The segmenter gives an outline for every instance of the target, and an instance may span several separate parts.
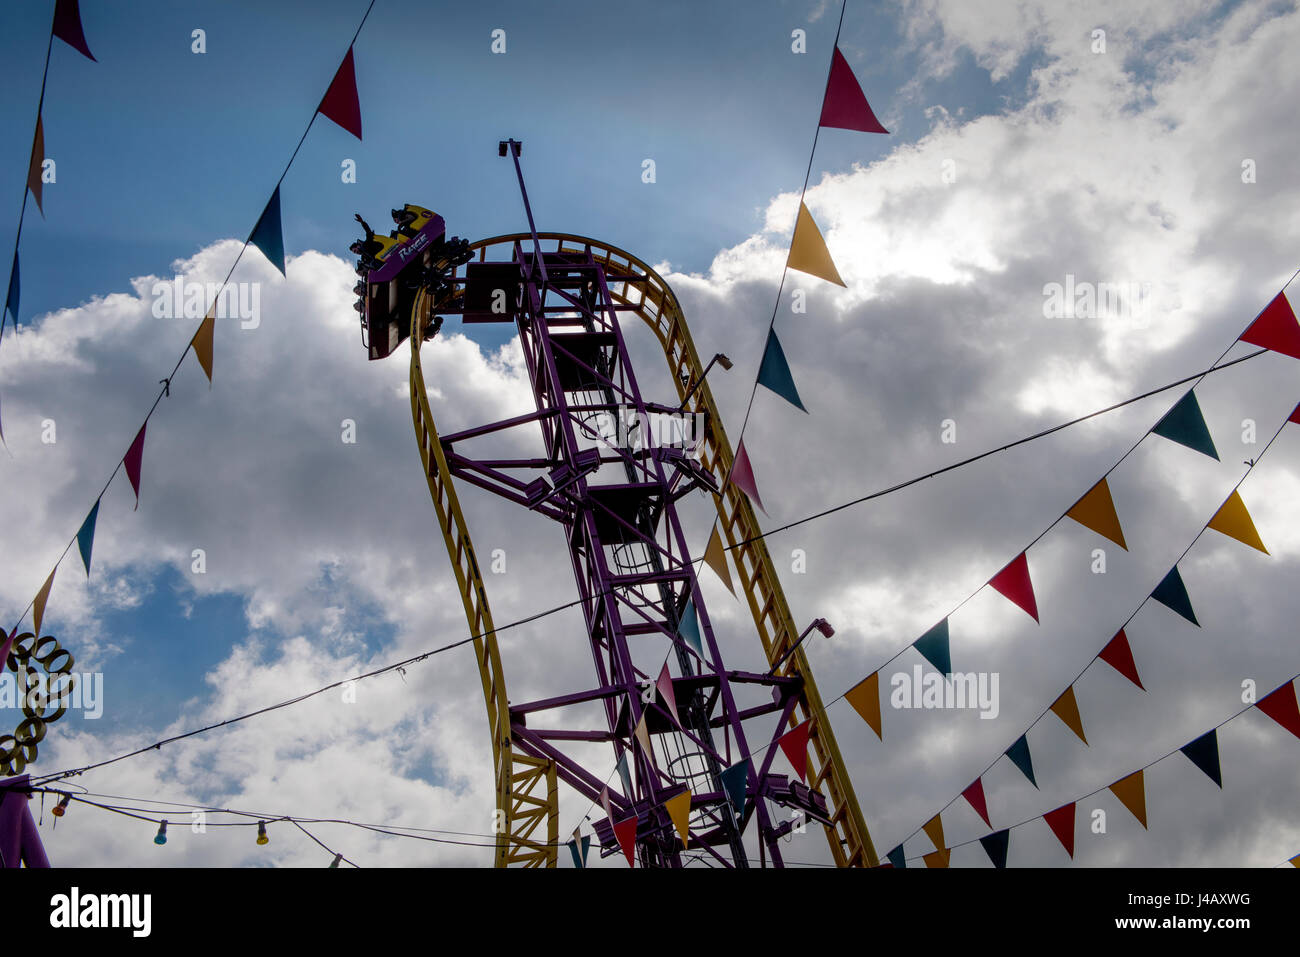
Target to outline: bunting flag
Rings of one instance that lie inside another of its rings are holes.
[[[87,46],[80,17],[78,0],[56,0],[52,35],[60,39],[92,61],[97,62]]]
[[[1287,421],[1290,423],[1300,423],[1300,404],[1298,404],[1289,417]]]
[[[1006,869],[1009,840],[1009,830],[1005,829],[980,838],[980,843],[996,869]]]
[[[986,798],[981,779],[977,778],[974,782],[963,791],[962,795],[983,820],[987,826],[992,827],[987,808]]]
[[[580,869],[586,868],[591,840],[590,836],[580,836],[579,830],[575,829],[573,838],[566,843],[571,853],[575,868]]]
[[[41,627],[47,602],[58,566],[56,564],[37,594],[33,602],[33,632],[38,642],[41,637]]]
[[[1300,868],[1300,854],[1299,854],[1289,859],[1289,863],[1293,864],[1293,867]]]
[[[338,69],[318,108],[318,112],[361,140],[362,136],[361,118],[355,71],[353,50],[350,46],[346,55]]]
[[[950,650],[950,641],[948,619],[946,617],[914,642],[913,646],[945,677],[952,673]]]
[[[624,789],[624,794],[630,803],[633,799],[633,790],[631,776],[627,761],[626,753],[622,753],[619,757],[616,764],[616,769],[618,773]]]
[[[30,160],[27,184],[28,188],[32,193],[43,218],[42,193],[42,167],[45,156],[42,116],[38,114],[37,122]]]
[[[664,801],[664,806],[682,841],[683,848],[688,847],[689,829],[689,818],[691,806],[691,792],[687,790]]]
[[[1043,815],[1044,819],[1073,860],[1075,841],[1075,804],[1074,802]]]
[[[1206,734],[1183,746],[1180,750],[1186,756],[1215,783],[1222,789],[1222,779],[1216,728]]]
[[[286,278],[284,248],[281,219],[280,189],[278,184],[247,241],[259,248],[267,258]]]
[[[1076,735],[1083,743],[1088,744],[1084,732],[1072,684],[1051,706],[1050,710],[1060,718]]]
[[[765,515],[767,514],[758,492],[750,461],[742,438],[737,449],[731,472],[728,481],[743,491]]]
[[[1234,490],[1212,519],[1207,527],[1237,540],[1268,555],[1268,553],[1238,492]]]
[[[883,741],[882,730],[882,720],[879,690],[879,673],[875,672],[844,694],[845,698],[855,710],[877,735],[878,739]]]
[[[1026,553],[1022,552],[1020,555],[990,580],[988,584],[1024,610],[1038,623],[1039,617],[1035,597],[1027,563]]]
[[[646,714],[644,710],[634,732],[634,736],[641,746],[644,753],[653,765],[654,758],[648,731]]]
[[[800,779],[807,783],[807,747],[810,735],[810,722],[805,720],[778,739],[778,743]]]
[[[1295,358],[1300,358],[1300,327],[1285,292],[1280,292],[1240,337],[1240,341],[1259,346]]]
[[[1256,707],[1300,739],[1300,707],[1293,682],[1288,682],[1258,702]]]
[[[730,572],[726,560],[724,547],[717,527],[715,524],[702,559],[713,571],[722,582],[731,594],[735,597],[735,591]]]
[[[88,577],[90,573],[91,555],[99,507],[100,503],[98,499],[85,519],[77,534],[76,538],[80,554]]]
[[[941,817],[941,813],[937,814],[923,826],[923,830],[933,843],[937,851],[943,851],[946,845]]]
[[[123,460],[129,480],[136,495],[136,509],[138,509],[143,449],[147,424],[146,420],[128,450]]]
[[[1199,623],[1195,617],[1185,585],[1178,570],[1175,565],[1152,593],[1150,597],[1165,605],[1195,625],[1199,627]]]
[[[775,328],[770,328],[764,353],[758,374],[758,384],[764,386],[803,411],[808,411],[801,401],[787,360],[775,332]]]
[[[689,598],[680,618],[678,625],[678,635],[687,642],[700,658],[704,660],[704,654],[701,634],[693,603],[693,598]]]
[[[883,134],[889,133],[877,120],[851,68],[837,46],[834,50],[819,126]]]
[[[906,869],[906,858],[901,844],[888,852],[886,856],[890,863],[897,869]]]
[[[0,630],[0,636],[3,636],[3,643],[0,643],[0,671],[3,671],[7,666],[7,660],[11,650],[14,641],[18,633],[17,625],[6,637]]]
[[[1009,748],[1004,753],[1027,778],[1036,789],[1038,787],[1035,777],[1030,752],[1027,741],[1027,736],[1022,734],[1018,740]]]
[[[951,853],[950,849],[944,848],[922,856],[927,868],[948,868],[950,864],[950,859]]]
[[[788,268],[806,273],[843,287],[845,284],[839,274],[831,257],[821,233],[806,206],[801,202],[787,262]]]
[[[1112,784],[1109,788],[1142,825],[1146,830],[1148,826],[1145,798],[1144,779],[1144,771],[1140,769],[1133,773]]]
[[[608,786],[603,786],[600,796],[600,802],[611,825],[614,823],[612,804],[611,797],[609,793]]]
[[[637,819],[634,815],[623,821],[614,823],[613,829],[619,844],[630,867],[635,867],[635,842],[637,827]]]
[[[17,328],[19,320],[20,285],[19,260],[18,250],[15,249],[11,275],[5,303],[5,311],[13,316]]]
[[[215,321],[214,313],[210,310],[203,320],[191,341],[191,346],[211,386],[213,365],[213,348]]]
[[[1122,628],[1111,640],[1099,655],[1100,659],[1109,665],[1140,688],[1145,691],[1137,671],[1130,646],[1124,630]]]
[[[1217,461],[1219,458],[1194,392],[1189,390],[1151,430],[1151,434],[1156,434],[1213,458]]]
[[[719,777],[725,793],[738,818],[743,817],[745,808],[747,777],[750,765],[750,759],[746,758],[720,772]]]
[[[1127,551],[1125,539],[1118,518],[1108,484],[1107,478],[1103,478],[1075,504],[1065,515],[1092,531],[1114,542]]]
[[[672,678],[668,668],[667,660],[665,661],[655,685],[657,691],[674,723],[680,728],[681,724],[675,699],[675,693]]]

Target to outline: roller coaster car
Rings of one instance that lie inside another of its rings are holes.
[[[437,296],[450,288],[445,274],[470,258],[466,242],[458,239],[446,240],[444,218],[423,207],[407,204],[400,210],[391,210],[396,227],[387,238],[374,234],[360,216],[356,217],[366,231],[366,236],[351,245],[351,250],[359,255],[356,271],[363,281],[357,283],[354,292],[360,297],[354,307],[361,315],[363,342],[371,360],[386,358],[410,335],[410,310],[417,292],[422,288],[430,289]]]

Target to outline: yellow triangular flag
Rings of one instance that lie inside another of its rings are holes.
[[[647,727],[646,714],[644,711],[633,734],[641,745],[643,750],[653,764],[654,759]]]
[[[1291,858],[1289,862],[1296,868],[1300,868],[1300,854],[1299,854]]]
[[[877,671],[845,693],[844,697],[877,735],[883,741],[879,687],[879,674]]]
[[[34,599],[33,606],[33,614],[34,634],[37,641],[41,638],[41,625],[47,601],[58,565],[56,565]]]
[[[725,550],[717,527],[715,524],[704,553],[703,558],[705,562],[721,580],[731,594],[735,597],[735,592],[730,572],[726,561]]]
[[[1058,716],[1084,743],[1088,743],[1084,734],[1082,723],[1075,696],[1073,686],[1072,686],[1052,704],[1050,710]]]
[[[941,852],[945,850],[945,843],[941,814],[938,814],[924,825],[923,829],[930,838],[936,847],[937,851]]]
[[[1138,771],[1112,784],[1109,788],[1124,805],[1139,821],[1145,829],[1147,825],[1143,770]]]
[[[210,311],[194,335],[191,344],[198,360],[211,384],[212,380],[213,358],[213,343],[215,320],[214,316]]]
[[[1235,489],[1207,526],[1265,553],[1269,554],[1258,534],[1251,518],[1238,492]]]
[[[688,845],[691,792],[687,790],[665,801],[664,806],[672,822],[680,835],[684,848]]]
[[[838,272],[827,248],[821,233],[806,206],[801,202],[787,262],[788,268],[807,273],[844,287],[845,285]]]
[[[923,859],[927,868],[948,868],[950,863],[950,849],[945,848],[925,855],[924,854]]]
[[[1108,485],[1105,476],[1065,514],[1087,528],[1115,542],[1127,551],[1125,540]]]

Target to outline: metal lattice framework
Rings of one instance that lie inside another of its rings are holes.
[[[609,443],[595,422],[624,409],[638,422],[675,408],[645,402],[639,392],[619,323],[629,313],[645,323],[660,343],[681,404],[704,418],[697,463],[720,480],[731,472],[732,452],[677,300],[660,275],[621,249],[579,236],[529,233],[497,237],[472,244],[476,261],[457,269],[451,297],[436,304],[421,295],[412,313],[411,407],[421,457],[471,629],[489,717],[498,805],[506,818],[496,846],[495,865],[555,866],[558,841],[558,778],[595,802],[601,799],[607,764],[594,773],[570,752],[571,745],[609,742],[631,770],[607,791],[615,820],[636,820],[636,851],[643,865],[678,866],[681,846],[662,804],[689,789],[691,847],[728,865],[748,865],[743,835],[753,820],[762,857],[781,864],[778,840],[792,825],[774,820],[768,805],[800,808],[823,823],[836,864],[873,867],[878,861],[774,567],[749,501],[732,485],[713,495],[721,528],[771,671],[763,674],[729,671],[722,663],[673,501],[699,484],[671,453]],[[596,668],[596,686],[539,701],[511,705],[483,582],[453,481],[467,481],[556,521],[564,530]],[[533,413],[440,438],[434,426],[420,363],[421,334],[433,312],[463,312],[467,321],[515,321],[537,404]],[[771,771],[775,738],[801,720],[809,721],[809,798],[799,785]],[[474,439],[521,427],[541,436],[543,454],[529,459],[483,459],[462,452]],[[750,755],[742,813],[736,814],[717,775]],[[704,653],[696,656],[677,633],[688,597],[698,617]],[[651,687],[664,660],[677,664],[672,680],[680,721]],[[584,708],[603,711],[603,727],[554,728],[559,715]],[[595,824],[603,854],[619,850],[608,820]],[[737,696],[766,690],[768,702],[741,708]],[[483,293],[506,293],[506,308],[487,310]],[[617,482],[596,482],[596,473],[617,473]],[[749,741],[766,716],[765,731]],[[645,735],[635,735],[644,714]]]

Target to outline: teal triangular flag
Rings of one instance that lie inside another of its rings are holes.
[[[98,511],[100,502],[97,500],[84,521],[76,536],[79,550],[88,577],[90,573],[91,556]]]
[[[758,374],[758,384],[764,386],[802,410],[807,412],[798,394],[789,365],[773,328],[769,332],[765,350]]]
[[[19,318],[20,284],[18,251],[15,249],[12,271],[5,304],[5,310],[12,314],[17,329]]]
[[[279,185],[277,186],[259,219],[248,241],[258,247],[272,264],[287,278],[285,267],[284,247],[281,220]]]
[[[1201,770],[1222,789],[1222,781],[1216,729],[1209,732],[1184,746],[1180,750]]]
[[[900,844],[887,853],[887,858],[892,865],[897,869],[906,869],[906,858],[903,850],[903,846]]]
[[[1006,865],[1009,841],[1009,830],[1005,829],[980,838],[980,842],[996,869],[1005,869]]]
[[[1199,623],[1194,614],[1186,588],[1176,565],[1165,577],[1152,593],[1151,597],[1168,607],[1199,627]]]
[[[1005,753],[1037,789],[1038,786],[1035,777],[1026,735],[1022,735]]]
[[[737,817],[742,817],[744,812],[747,784],[747,775],[749,770],[750,762],[748,757],[722,771],[719,776],[721,783],[730,803],[735,811]]]
[[[700,658],[704,659],[702,640],[698,621],[693,604],[693,598],[689,598],[682,612],[678,625],[678,633],[692,648]]]
[[[950,675],[952,671],[950,649],[948,620],[945,618],[913,643],[914,647],[944,676]]]
[[[581,839],[581,848],[580,852],[578,841],[571,839],[566,843],[571,853],[574,863],[575,868],[582,869],[586,867],[586,863],[591,840],[590,836],[583,836]]]
[[[631,777],[626,758],[626,754],[623,754],[618,757],[617,768],[624,790],[624,795],[629,803],[633,803],[635,799],[633,791]]]
[[[1218,460],[1218,456],[1193,390],[1189,391],[1153,428],[1151,432],[1176,442]]]

